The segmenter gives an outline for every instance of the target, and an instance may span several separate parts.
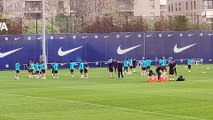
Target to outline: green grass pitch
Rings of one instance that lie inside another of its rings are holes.
[[[75,70],[75,77],[73,78],[69,76],[69,70],[60,70],[60,79],[53,79],[49,71],[47,71],[47,80],[35,79],[31,79],[27,78],[27,71],[21,71],[20,77],[19,81],[14,79],[15,71],[0,71],[0,120],[213,120],[213,65],[204,65],[192,66],[192,72],[188,73],[186,66],[181,66],[179,65],[177,70],[179,74],[183,75],[187,80],[183,82],[175,82],[175,81],[163,83],[158,82],[156,83],[148,83],[146,77],[140,75],[138,67],[137,73],[130,75],[126,75],[124,79],[118,79],[117,75],[112,79],[108,78],[107,68],[89,68],[89,79],[80,79],[79,71]]]

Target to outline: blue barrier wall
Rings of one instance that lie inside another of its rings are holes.
[[[70,60],[77,61],[85,60],[90,62],[101,61],[105,61],[111,57],[119,60],[123,60],[128,58],[132,58],[141,59],[142,56],[148,57],[152,59],[159,58],[163,56],[168,57],[172,56],[177,59],[185,59],[189,57],[196,58],[203,58],[205,63],[209,63],[213,56],[213,35],[212,31],[186,31],[184,32],[142,32],[124,33],[126,32],[118,33],[98,33],[78,34],[74,35],[70,34],[59,34],[47,35],[46,38],[47,42],[46,42],[48,61],[50,63],[54,62],[54,61],[62,63],[69,62]],[[23,64],[27,63],[31,60],[35,61],[39,61],[39,58],[42,52],[41,43],[41,39],[40,35],[13,35],[9,36],[0,36],[0,69],[14,69],[14,63],[18,60]]]

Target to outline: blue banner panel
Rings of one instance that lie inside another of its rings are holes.
[[[170,32],[131,32],[109,33],[97,33],[63,34],[54,34],[46,35],[46,39],[47,57],[49,64],[55,61],[61,63],[69,63],[70,60],[79,62],[84,60],[90,62],[105,61],[111,58],[119,60],[123,60],[131,58],[141,59],[142,55],[153,60],[159,59],[163,56],[167,57],[173,57],[176,59],[186,59],[190,57],[195,58],[203,58],[205,63],[212,63],[213,55],[213,35],[212,31],[180,31],[174,32],[168,31]],[[40,55],[42,54],[42,40],[41,35],[11,35],[9,36],[0,36],[0,70],[5,69],[14,69],[14,65],[16,61],[20,61],[22,65],[23,64],[27,64],[30,60],[35,62],[39,62]],[[66,67],[69,65],[65,65]]]
[[[162,58],[160,57],[165,56],[164,49],[164,39],[162,35],[162,33],[150,32],[146,32],[145,35],[145,57],[152,59],[157,58]]]
[[[98,61],[105,61],[107,59],[106,46],[106,41],[105,39],[107,36],[103,34],[89,34],[86,43],[87,41],[87,52],[86,50],[87,56],[86,61],[93,62],[95,61],[93,60]]]

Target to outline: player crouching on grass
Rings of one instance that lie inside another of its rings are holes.
[[[82,78],[84,78],[84,73],[83,75],[84,67],[84,63],[81,61],[79,65],[79,69],[81,77]]]
[[[162,74],[162,67],[160,65],[156,65],[157,69],[156,67],[156,72],[158,77],[158,81],[159,81]]]
[[[18,60],[15,65],[16,75],[15,74],[15,79],[19,79],[20,68],[20,64]]]
[[[41,77],[41,79],[46,79],[45,69],[45,65],[43,61],[42,61],[40,65]]]
[[[88,78],[88,71],[89,67],[86,61],[84,61],[84,78]]]
[[[59,78],[58,73],[59,67],[58,63],[54,62],[53,65],[53,78]]]

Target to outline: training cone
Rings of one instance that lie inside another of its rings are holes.
[[[155,76],[152,76],[148,77],[148,82],[157,82],[157,77]]]
[[[160,78],[160,82],[168,82],[168,77],[166,76],[161,76]]]

